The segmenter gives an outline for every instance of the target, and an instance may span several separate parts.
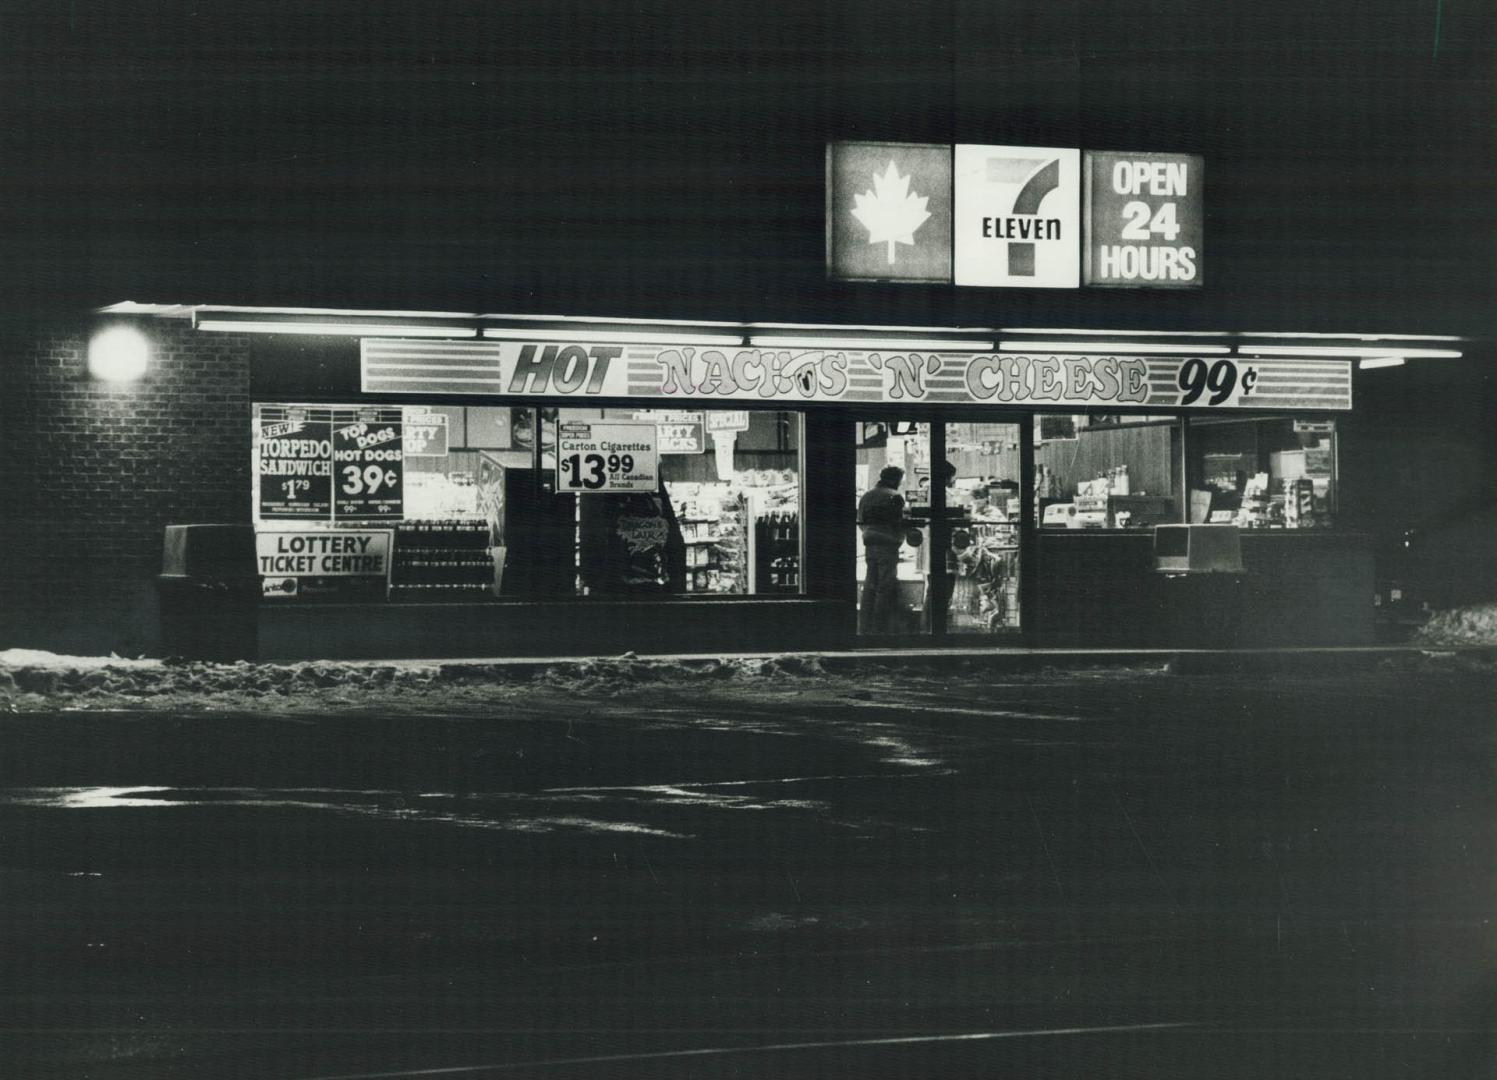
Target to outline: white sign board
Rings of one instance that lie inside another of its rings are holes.
[[[644,410],[633,413],[634,420],[653,422],[657,429],[657,449],[660,454],[699,454],[705,451],[705,421],[703,412],[660,410]]]
[[[622,350],[617,348],[510,342],[454,342],[447,355],[437,358],[424,351],[424,343],[364,339],[364,390],[371,393],[408,394],[413,392],[564,396],[575,402],[613,398],[696,404],[838,402],[860,405],[890,403],[1061,405],[1078,409],[1147,408],[1244,408],[1346,411],[1353,405],[1350,362],[1309,357],[1251,358],[1044,353],[1030,356],[1006,353],[877,349],[698,349],[688,346],[634,344],[625,356],[602,360],[586,381],[569,389],[535,375],[535,357],[560,349],[582,355]],[[705,409],[708,434],[747,429],[748,411]]]
[[[389,530],[323,530],[311,531],[257,531],[255,539],[258,572],[261,577],[262,595],[273,599],[304,598],[335,599],[348,596],[369,597],[371,589],[382,595],[387,590],[391,566],[393,532]]]
[[[707,429],[709,433],[745,431],[750,427],[748,411],[732,411],[718,410],[707,413]]]
[[[585,493],[657,492],[660,484],[656,425],[652,423],[585,421],[562,424],[558,435],[556,488],[559,493]]]
[[[428,412],[407,408],[404,415],[404,454],[405,458],[426,456],[433,457],[446,457],[449,452],[449,417],[445,414]]]
[[[1081,225],[1080,220],[1080,150],[1067,148],[969,145],[954,147],[954,282],[959,286],[1077,288],[1080,280]]]

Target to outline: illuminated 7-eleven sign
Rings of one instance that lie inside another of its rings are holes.
[[[1082,284],[1085,249],[1085,285],[1200,286],[1201,158],[1180,154],[1124,154],[1088,152],[1085,160],[1102,181],[1089,183],[1083,210],[1082,151],[1071,148],[967,144],[833,143],[827,149],[827,255],[829,276],[842,279],[953,283],[957,286],[1075,288]]]

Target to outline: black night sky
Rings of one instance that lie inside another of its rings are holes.
[[[963,2],[669,2],[316,3],[311,0],[34,0],[0,8],[0,239],[4,240],[3,309],[11,314],[62,312],[122,300],[802,321],[1328,331],[1491,333],[1494,274],[1494,35],[1497,7],[1486,0],[1345,0],[1212,4],[1198,0]],[[1196,293],[954,289],[827,282],[823,268],[823,146],[833,139],[1008,143],[1203,153],[1207,167],[1206,288]]]

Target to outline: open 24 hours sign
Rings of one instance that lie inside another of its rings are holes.
[[[1083,281],[1085,285],[1168,288],[1190,288],[1202,286],[1203,204],[1204,167],[1202,157],[1190,154],[1087,152],[1084,177],[1086,234]]]
[[[656,425],[652,423],[565,421],[560,426],[557,448],[557,492],[582,493],[658,492],[660,483]]]

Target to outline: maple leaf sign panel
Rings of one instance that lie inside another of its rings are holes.
[[[831,276],[842,279],[951,282],[952,156],[951,146],[896,143],[833,143],[827,147],[827,178],[828,268]]]

